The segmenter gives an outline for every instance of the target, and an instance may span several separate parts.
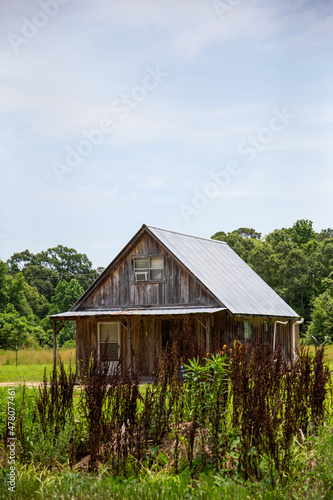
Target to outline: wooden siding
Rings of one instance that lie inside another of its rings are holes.
[[[188,306],[207,305],[212,306],[219,305],[211,296],[187,271],[149,235],[144,234],[136,246],[121,262],[116,269],[112,272],[92,295],[80,306],[79,310],[106,309],[116,307],[159,306],[171,306],[175,305]],[[165,279],[161,282],[133,282],[133,256],[156,256],[158,255],[164,256],[164,273]]]
[[[97,350],[98,323],[110,321],[120,321],[120,334],[122,366],[124,372],[131,366],[132,373],[139,373],[143,376],[152,376],[154,369],[154,350],[158,350],[162,343],[162,319],[171,319],[170,316],[138,316],[115,318],[105,317],[93,318],[81,318],[77,320],[76,334],[78,359],[82,360],[84,367],[88,365],[91,353]],[[203,325],[207,325],[207,315],[201,314],[197,316],[198,322],[195,317],[191,316],[193,330],[200,340],[207,340],[209,345],[209,349],[211,353],[219,351],[225,345],[232,347],[234,341],[239,340],[244,344],[244,319],[251,319],[252,336],[251,341],[252,345],[269,343],[272,347],[275,318],[242,317],[232,316],[226,310],[210,315],[210,335],[207,339],[207,332]],[[287,361],[291,359],[292,324],[290,320],[287,325],[277,324],[276,347],[280,345]],[[298,325],[296,325],[296,346],[299,345]],[[265,335],[265,321],[267,321],[269,334]],[[182,318],[177,316],[178,320]]]
[[[234,340],[238,340],[243,343],[245,342],[244,335],[244,320],[249,319],[251,322],[251,344],[254,345],[267,343],[271,346],[273,345],[274,325],[277,318],[254,317],[246,316],[242,317],[238,316],[233,316],[226,311],[222,311],[213,315],[213,319],[211,323],[211,345],[216,351],[225,345],[230,346]],[[276,326],[276,347],[281,346],[284,355],[286,359],[290,360],[292,348],[292,325],[293,321],[289,321],[286,325],[278,323]],[[296,346],[299,346],[299,328],[296,324],[296,333],[295,338]],[[265,328],[265,322],[267,322],[268,330],[266,335]]]

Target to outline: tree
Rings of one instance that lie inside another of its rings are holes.
[[[315,299],[311,318],[306,337],[306,341],[308,344],[313,343],[312,335],[320,342],[324,342],[327,335],[332,343],[333,339],[333,272],[330,277],[323,280],[326,290]]]
[[[25,296],[25,284],[24,277],[20,271],[16,276],[12,276],[8,274],[8,270],[6,264],[2,261],[0,261],[0,304],[2,311],[5,311],[9,305],[13,306],[15,310],[19,312],[24,315],[28,315],[32,313],[31,309],[30,309]]]
[[[249,228],[243,227],[232,232],[234,233],[238,233],[242,238],[251,239],[255,239],[260,240],[262,236],[262,234],[258,232],[256,232],[253,228]]]
[[[0,349],[13,349],[17,346],[21,348],[32,347],[36,347],[42,343],[47,341],[47,336],[44,330],[39,326],[33,325],[27,318],[20,316],[18,312],[14,308],[10,308],[5,312],[0,312]]]
[[[303,329],[307,327],[311,318],[311,310],[317,297],[325,291],[324,281],[333,270],[333,230],[329,229],[324,230],[319,234],[314,231],[312,221],[305,219],[300,219],[294,223],[292,227],[288,228],[277,229],[262,238],[260,233],[251,228],[240,228],[234,231],[227,233],[220,231],[214,234],[212,238],[227,242],[280,296],[289,303],[296,312],[304,317],[305,321]]]
[[[41,252],[35,256],[36,264],[47,268],[56,271],[60,279],[63,280],[69,281],[73,278],[79,279],[81,284],[85,289],[98,277],[98,273],[92,269],[92,263],[85,254],[78,253],[75,249],[70,248],[60,245],[56,247],[50,248],[45,252]]]
[[[51,301],[51,314],[54,314],[68,311],[75,303],[81,296],[84,292],[84,289],[76,279],[72,279],[69,283],[67,281],[63,280],[58,283]]]
[[[227,241],[227,233],[226,233],[223,231],[218,231],[220,232],[216,232],[211,238],[217,240],[223,241]]]
[[[291,238],[293,242],[297,245],[302,245],[308,243],[312,239],[316,238],[316,234],[313,228],[313,222],[309,220],[305,219],[300,220],[296,221],[292,228],[291,234]]]
[[[55,290],[54,296],[52,297],[50,314],[55,314],[68,311],[75,303],[81,296],[84,292],[84,289],[76,279],[72,279],[69,283],[67,281],[63,280],[59,282]],[[72,321],[67,321],[58,334],[57,337],[58,346],[62,346],[64,342],[69,340],[72,338],[72,334],[73,328]]]
[[[7,262],[10,274],[16,274],[23,270],[28,264],[33,264],[34,262],[34,255],[27,250],[18,253],[14,253],[11,258],[7,260]]]
[[[242,258],[246,261],[248,260],[251,251],[255,245],[258,235],[260,238],[260,233],[257,233],[254,229],[250,228],[240,228],[227,234],[222,231],[215,233],[211,238],[217,240],[224,241]],[[252,235],[256,236],[253,238],[250,236]]]
[[[23,268],[22,272],[28,284],[36,288],[40,294],[44,296],[49,302],[54,293],[55,288],[59,282],[60,278],[58,274],[54,269],[50,269],[46,267],[42,267],[41,265],[29,264]]]
[[[323,241],[325,239],[333,238],[333,229],[329,228],[321,230],[317,237],[318,241]]]
[[[21,271],[30,285],[36,286],[39,292],[46,296],[47,299],[50,300],[55,288],[60,280],[65,280],[69,282],[73,277],[79,280],[84,289],[88,288],[99,275],[92,267],[92,263],[85,254],[78,253],[75,249],[66,247],[61,245],[47,249],[34,255],[27,250],[19,253],[15,253],[7,262],[10,274],[15,275]]]
[[[0,306],[1,310],[3,310],[7,304],[9,300],[6,283],[7,268],[6,263],[0,260]]]
[[[50,326],[50,321],[46,316],[51,313],[63,312],[69,309],[98,276],[98,272],[92,268],[92,264],[86,255],[78,252],[74,249],[59,245],[33,255],[29,250],[13,254],[6,264],[0,261],[0,305],[5,313],[9,312],[14,315],[18,313],[19,317],[25,318],[27,322],[37,328],[35,337],[46,341],[42,335],[47,337],[48,343],[52,346],[52,336]],[[60,344],[72,336],[71,329],[71,324],[66,324],[62,331],[57,336]],[[17,317],[8,316],[8,321],[12,326],[13,332],[19,332],[19,326],[25,323],[18,322]],[[43,328],[43,335],[38,327]]]

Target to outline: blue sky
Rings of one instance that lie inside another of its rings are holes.
[[[94,0],[2,0],[0,8],[0,149],[1,177],[0,258],[7,260],[13,253],[28,249],[33,253],[61,244],[87,254],[95,266],[106,266],[143,223],[207,237],[220,230],[229,231],[246,225],[266,234],[276,228],[288,227],[301,218],[312,219],[316,230],[333,226],[332,166],[333,82],[333,5],[332,1],[158,0]]]

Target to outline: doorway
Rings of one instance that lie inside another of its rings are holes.
[[[109,366],[108,370],[108,374],[113,374],[117,373],[120,367],[120,324],[117,322],[108,322],[106,323],[99,323],[98,334],[98,351],[99,359],[102,359],[108,362]]]
[[[178,329],[182,330],[183,320],[181,319],[172,319],[164,320],[163,318],[162,323],[162,328],[161,326],[162,334],[162,348],[165,349],[166,345],[171,343],[172,337],[172,333],[176,332]]]

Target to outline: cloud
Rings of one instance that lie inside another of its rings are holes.
[[[247,0],[241,1],[234,7],[235,3],[227,0],[214,0],[202,2],[202,0],[161,0],[155,3],[148,0],[127,0],[111,7],[109,0],[101,0],[98,12],[91,10],[92,19],[98,18],[119,28],[121,22],[122,29],[129,27],[142,31],[149,30],[153,33],[160,33],[158,40],[160,46],[164,43],[166,50],[171,48],[174,56],[192,58],[204,50],[217,44],[248,40],[252,41],[265,50],[272,50],[276,47],[276,43],[282,44],[286,47],[293,46],[318,44],[328,37],[332,38],[333,7],[332,2],[308,0],[297,0],[291,3],[286,1],[274,0],[269,2],[262,0]],[[283,40],[274,41],[274,37],[279,34],[285,35]]]

